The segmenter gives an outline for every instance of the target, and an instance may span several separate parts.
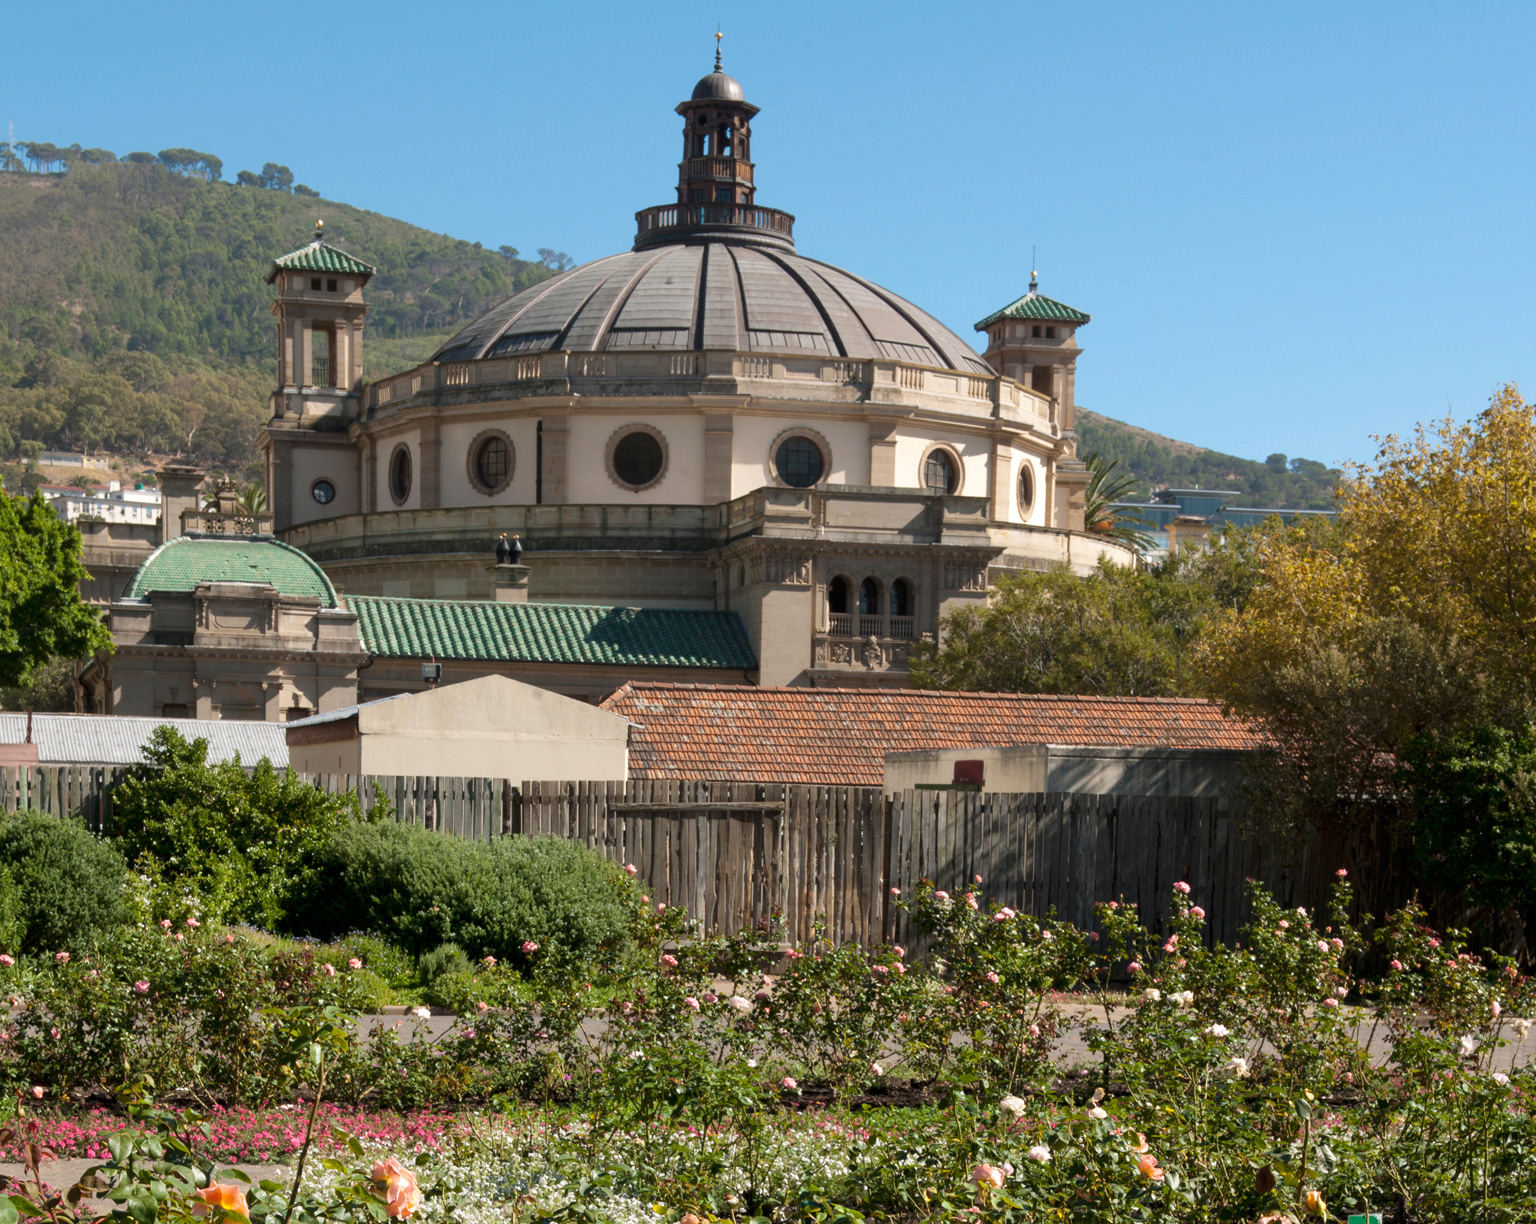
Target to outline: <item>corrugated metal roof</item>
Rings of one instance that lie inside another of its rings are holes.
[[[33,717],[33,742],[37,745],[40,765],[131,765],[143,762],[143,748],[157,726],[171,726],[189,740],[200,738],[208,740],[210,762],[226,761],[238,754],[243,764],[253,765],[265,756],[280,768],[289,764],[284,724],[272,722],[224,721],[143,717],[35,713]],[[19,744],[26,741],[26,713],[4,712],[0,714],[0,744]]]

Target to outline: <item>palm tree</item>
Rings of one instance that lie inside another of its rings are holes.
[[[262,481],[252,481],[244,490],[240,500],[244,508],[252,515],[263,513],[267,507],[266,489]]]
[[[1156,526],[1132,511],[1113,505],[1132,493],[1139,481],[1129,474],[1114,475],[1120,461],[1111,460],[1095,451],[1086,456],[1084,461],[1091,474],[1086,490],[1084,523],[1087,531],[1113,538],[1144,552],[1152,546],[1153,541],[1142,529]]]

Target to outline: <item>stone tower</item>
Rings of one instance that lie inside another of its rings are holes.
[[[1074,336],[1077,329],[1091,320],[1091,315],[1038,293],[1038,273],[1032,272],[1027,294],[977,323],[975,328],[989,336],[984,358],[999,373],[1051,398],[1056,416],[1053,421],[1064,433],[1075,430],[1075,362],[1081,351]]]
[[[271,310],[276,319],[278,384],[272,395],[272,419],[303,427],[342,430],[360,415],[358,394],[362,380],[362,348],[364,317],[367,311],[362,291],[376,269],[324,242],[323,222],[317,222],[313,242],[275,260],[267,281],[279,289]]]

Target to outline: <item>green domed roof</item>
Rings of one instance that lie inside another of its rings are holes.
[[[126,598],[142,598],[152,591],[190,591],[203,582],[236,582],[269,584],[285,595],[318,598],[325,607],[339,607],[337,593],[322,569],[303,552],[270,538],[214,538],[190,535],[168,541],[148,557],[135,573],[126,592]]]

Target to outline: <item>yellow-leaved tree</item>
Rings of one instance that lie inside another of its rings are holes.
[[[1206,689],[1233,712],[1260,721],[1273,737],[1276,751],[1255,780],[1254,797],[1269,818],[1290,823],[1361,812],[1385,795],[1411,792],[1430,770],[1404,771],[1446,750],[1471,730],[1493,728],[1524,735],[1531,726],[1533,678],[1536,674],[1536,416],[1512,384],[1495,393],[1487,409],[1465,424],[1448,419],[1407,439],[1385,438],[1373,463],[1353,466],[1341,488],[1338,522],[1268,529],[1259,547],[1261,577],[1241,611],[1227,610],[1210,622],[1198,645],[1198,664]],[[1454,819],[1476,819],[1470,808]]]

